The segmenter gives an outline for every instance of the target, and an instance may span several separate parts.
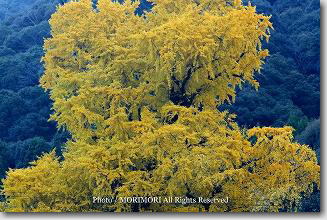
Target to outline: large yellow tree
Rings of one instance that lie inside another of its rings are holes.
[[[10,170],[3,182],[7,202],[2,205],[6,211],[217,211],[277,211],[284,209],[295,210],[302,196],[310,193],[314,185],[319,185],[320,169],[314,152],[307,146],[293,142],[292,127],[240,129],[229,112],[219,112],[216,107],[225,102],[232,103],[235,97],[235,89],[245,83],[249,83],[258,88],[258,84],[253,75],[259,71],[269,51],[261,48],[261,40],[269,40],[269,29],[273,27],[267,16],[256,13],[254,6],[243,6],[240,0],[153,0],[153,10],[140,17],[134,13],[138,3],[127,0],[122,4],[108,0],[99,0],[95,8],[90,0],[80,0],[67,3],[59,7],[50,20],[52,37],[46,40],[44,47],[45,74],[41,78],[41,86],[50,91],[54,112],[51,118],[73,135],[66,144],[63,158],[57,158],[53,152],[44,155],[25,169]],[[116,198],[147,196],[199,198],[228,198],[228,202],[214,203],[163,204],[93,203],[93,196]]]

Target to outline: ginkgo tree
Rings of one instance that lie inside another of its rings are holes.
[[[127,0],[122,4],[108,0],[98,0],[96,7],[90,0],[71,1],[57,8],[57,12],[53,14],[50,21],[52,38],[45,40],[43,61],[45,65],[45,72],[40,81],[43,88],[50,91],[54,112],[50,119],[57,121],[59,126],[69,131],[73,137],[66,143],[63,158],[57,158],[54,152],[42,156],[27,168],[10,170],[3,182],[7,202],[1,205],[6,211],[61,212],[98,211],[204,211],[224,212],[296,210],[302,197],[311,193],[313,188],[320,185],[320,169],[314,151],[307,146],[293,142],[292,127],[240,129],[234,121],[234,115],[216,110],[220,104],[234,101],[236,88],[247,82],[258,88],[259,85],[254,76],[261,68],[268,51],[262,48],[262,40],[269,40],[269,30],[272,26],[268,16],[256,13],[255,6],[243,5],[240,0],[153,0],[153,9],[141,16],[134,14],[139,2]],[[125,203],[116,202],[103,204],[93,203],[93,196],[115,198],[156,196],[160,197],[215,198],[228,198],[228,203],[189,203],[185,204]]]

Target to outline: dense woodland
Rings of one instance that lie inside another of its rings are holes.
[[[280,127],[286,125],[290,125],[295,128],[294,135],[299,143],[307,144],[315,150],[320,161],[320,6],[318,0],[253,0],[252,4],[257,6],[258,11],[267,15],[271,15],[274,28],[268,46],[270,54],[261,72],[256,77],[260,84],[258,91],[249,86],[245,86],[242,90],[238,91],[235,104],[231,105],[226,104],[220,107],[222,111],[226,109],[237,115],[236,120],[240,126],[248,128],[256,126],[265,126]],[[43,54],[43,40],[50,36],[49,18],[55,11],[57,4],[64,4],[63,0],[0,0],[0,178],[4,177],[8,168],[20,168],[28,166],[29,162],[34,160],[44,152],[48,152],[55,147],[59,156],[64,148],[63,144],[69,136],[67,132],[56,129],[56,122],[47,122],[51,111],[52,103],[43,89],[39,87],[39,79],[43,72],[43,65],[41,61]],[[302,211],[319,211],[320,193],[316,192],[312,197],[304,201]],[[141,14],[143,10],[151,10],[151,4],[143,1],[137,13]]]

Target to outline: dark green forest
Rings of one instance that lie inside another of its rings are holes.
[[[257,91],[249,85],[238,91],[235,104],[231,105],[226,104],[219,110],[227,110],[238,115],[236,120],[242,127],[267,126],[280,127],[286,125],[290,125],[295,128],[294,135],[298,142],[309,145],[316,151],[320,162],[320,2],[316,0],[253,0],[251,5],[256,5],[259,12],[268,15],[272,15],[273,29],[269,43],[265,46],[270,50],[270,56],[266,61],[263,70],[256,75],[261,87]],[[39,87],[39,79],[43,72],[43,65],[41,61],[43,54],[43,41],[50,36],[50,29],[48,21],[58,4],[63,4],[66,0],[0,0],[0,178],[5,177],[5,172],[10,168],[20,168],[25,167],[43,153],[48,152],[55,148],[59,156],[64,148],[63,144],[69,137],[69,133],[56,129],[56,123],[48,121],[52,104],[46,92]],[[304,201],[300,211],[320,211],[320,192],[316,190],[312,196]],[[136,13],[141,14],[145,10],[151,10],[151,3],[142,1]]]
[[[5,171],[9,168],[13,168],[26,167],[30,161],[35,160],[37,156],[49,151],[54,147],[58,147],[58,153],[60,153],[60,146],[68,135],[63,132],[57,131],[55,122],[48,122],[49,115],[51,111],[51,103],[46,93],[38,85],[38,81],[40,76],[43,72],[42,64],[40,60],[43,55],[43,51],[42,47],[44,38],[50,37],[50,29],[48,20],[60,2],[56,0],[40,0],[14,1],[1,0],[0,3],[0,147],[0,177],[4,177]]]

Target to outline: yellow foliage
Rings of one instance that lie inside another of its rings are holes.
[[[4,192],[6,196],[6,211],[54,212],[113,211],[176,211],[180,212],[203,211],[235,212],[248,211],[277,211],[283,208],[291,208],[301,200],[301,193],[311,193],[314,184],[320,184],[320,170],[315,154],[309,147],[293,142],[292,128],[254,128],[247,131],[241,130],[233,120],[234,116],[226,112],[216,111],[217,105],[235,100],[235,88],[247,82],[258,88],[258,83],[254,78],[255,72],[259,71],[269,51],[261,48],[261,38],[269,39],[269,28],[273,28],[267,16],[257,14],[254,6],[243,6],[240,0],[153,0],[155,5],[152,11],[140,16],[133,14],[138,2],[127,1],[123,4],[106,0],[99,0],[95,11],[90,0],[70,1],[59,8],[50,20],[52,37],[46,40],[44,47],[45,55],[43,59],[46,71],[41,80],[41,85],[50,91],[54,112],[51,118],[70,131],[73,137],[66,145],[64,160],[58,161],[53,152],[43,156],[26,169],[10,170],[4,180]],[[92,196],[103,196],[115,198],[139,196],[229,198],[229,203],[166,204],[139,204],[117,203],[97,204],[92,201]]]

